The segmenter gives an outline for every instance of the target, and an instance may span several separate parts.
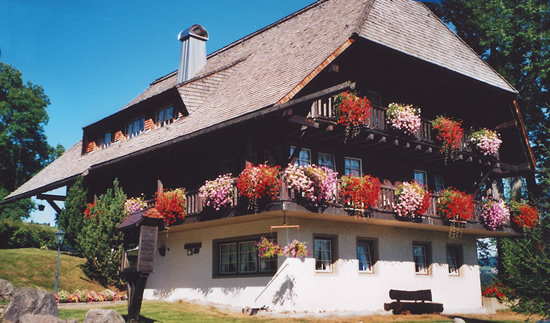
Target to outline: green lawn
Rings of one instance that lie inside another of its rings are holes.
[[[31,248],[25,248],[21,249],[0,249],[0,279],[4,279],[9,281],[16,287],[28,287],[40,289],[53,292],[55,287],[55,276],[57,261],[57,251],[49,250],[43,250]],[[89,280],[78,266],[86,261],[82,258],[62,253],[60,259],[59,289],[71,292],[77,289],[86,289],[100,291],[104,289],[99,283]]]

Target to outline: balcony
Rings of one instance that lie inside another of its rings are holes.
[[[301,205],[296,198],[294,191],[289,188],[284,178],[282,178],[278,196],[268,204],[260,207],[256,215],[253,210],[248,209],[248,205],[239,195],[238,188],[234,188],[233,208],[218,211],[203,208],[202,200],[197,191],[190,191],[186,192],[187,202],[187,209],[186,216],[183,226],[187,224],[227,218],[235,218],[246,215],[257,216],[264,214],[277,214],[281,216],[284,214],[288,217],[296,217],[344,222],[363,222],[368,224],[447,232],[451,229],[449,225],[437,212],[438,194],[432,194],[430,206],[421,218],[412,220],[398,218],[393,210],[393,205],[397,186],[386,183],[382,185],[379,198],[375,206],[366,210],[349,209],[345,207],[339,197],[340,182],[338,183],[335,196],[326,206],[313,208]],[[510,236],[515,234],[508,219],[501,229],[497,231],[488,230],[481,222],[477,206],[473,219],[457,224],[465,234],[472,234],[480,237],[491,236]]]

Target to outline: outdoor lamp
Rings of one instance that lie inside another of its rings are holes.
[[[55,233],[55,239],[56,243],[58,246],[62,245],[64,240],[65,232],[64,233],[61,229]]]
[[[63,243],[64,238],[65,234],[60,228],[55,234],[55,241],[58,247],[57,264],[56,274],[55,287],[55,294],[57,294],[58,290],[59,267],[60,265],[60,248]]]

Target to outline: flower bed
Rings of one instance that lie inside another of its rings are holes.
[[[204,206],[209,206],[217,210],[223,207],[229,207],[233,206],[234,186],[234,180],[229,172],[229,174],[220,175],[214,180],[210,181],[206,181],[204,185],[199,188],[199,195],[201,198]]]
[[[381,186],[379,179],[370,175],[365,175],[361,177],[355,176],[343,176],[341,179],[341,186],[340,197],[343,204],[354,209],[361,210],[374,206],[379,198]]]
[[[73,294],[63,290],[60,290],[57,295],[54,294],[58,303],[64,303],[95,302],[118,301],[127,299],[125,293],[118,292],[108,289],[103,290],[105,291],[99,292],[84,290],[76,290]]]
[[[290,189],[292,189],[310,205],[319,206],[335,198],[337,178],[338,173],[326,167],[319,167],[315,165],[290,165],[284,171]]]
[[[539,214],[538,208],[530,205],[525,202],[512,201],[510,204],[510,210],[512,221],[521,229],[530,229],[535,228],[539,220]]]
[[[504,201],[499,199],[493,199],[484,197],[481,202],[480,207],[480,216],[484,223],[487,227],[494,231],[501,227],[508,220],[510,216],[510,212]]]
[[[258,200],[265,198],[274,199],[278,194],[280,183],[280,167],[278,166],[273,167],[266,164],[260,164],[256,166],[252,164],[247,164],[246,168],[241,173],[237,179],[237,187],[241,195],[249,199],[249,208],[253,208],[257,213],[258,209]]]
[[[386,113],[387,118],[387,122],[395,129],[400,130],[406,133],[413,135],[420,129],[421,124],[420,113],[420,109],[415,107],[411,105],[408,105],[393,103],[388,104],[388,109]]]
[[[171,190],[167,190],[158,194],[155,199],[157,211],[164,217],[165,224],[170,225],[176,223],[176,222],[184,219],[186,210],[186,202],[185,191],[181,188]]]
[[[360,133],[360,127],[364,124],[366,119],[369,115],[371,107],[369,99],[361,98],[352,93],[346,92],[342,92],[335,97],[334,104],[335,107],[334,112],[337,123],[346,127],[345,134],[345,142],[348,138],[352,138]]]
[[[420,218],[427,210],[430,204],[430,194],[423,188],[421,184],[414,182],[406,182],[400,185],[399,185],[395,192],[394,210],[398,217],[410,219]]]
[[[432,125],[434,130],[436,130],[437,134],[436,138],[442,142],[441,151],[445,157],[445,162],[446,164],[448,159],[454,160],[457,158],[457,154],[460,147],[460,142],[462,137],[464,133],[464,130],[461,125],[463,121],[455,121],[449,118],[442,116],[437,116]]]
[[[451,187],[440,192],[439,202],[437,208],[438,212],[444,219],[454,221],[465,221],[469,220],[473,217],[475,209],[475,205],[473,197]]]
[[[142,197],[139,197],[135,198],[130,198],[125,201],[124,206],[125,211],[129,214],[140,211],[146,208],[147,208],[147,204],[143,198]]]
[[[470,142],[474,144],[485,156],[497,156],[498,152],[502,140],[500,140],[499,135],[494,131],[483,128],[470,134]]]

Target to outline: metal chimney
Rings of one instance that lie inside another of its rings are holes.
[[[208,39],[208,34],[205,28],[197,24],[194,24],[189,28],[179,33],[178,38],[182,43],[180,60],[177,78],[177,82],[180,83],[191,79],[200,69],[206,65],[206,42]]]

